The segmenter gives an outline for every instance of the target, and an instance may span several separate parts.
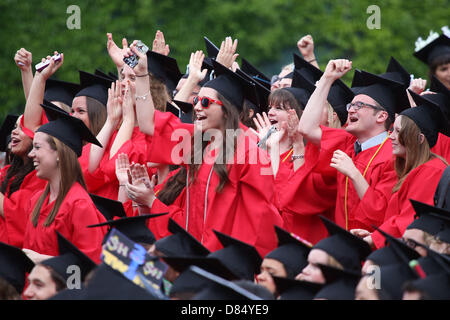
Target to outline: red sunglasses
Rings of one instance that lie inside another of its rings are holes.
[[[195,107],[196,104],[200,101],[202,108],[207,109],[212,104],[210,103],[215,103],[221,106],[223,106],[223,103],[220,101],[212,99],[207,97],[203,97],[195,96],[193,100],[193,106]]]

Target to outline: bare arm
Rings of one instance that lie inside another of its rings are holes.
[[[28,98],[26,102],[24,114],[24,126],[31,130],[34,131],[41,125],[42,110],[43,111],[42,107],[39,105],[43,103],[43,100],[46,81],[51,75],[55,73],[58,68],[63,64],[64,56],[65,55],[61,54],[61,61],[55,62],[52,58],[49,65],[44,69],[40,72],[36,70],[35,76],[32,82]],[[43,58],[42,61],[45,61],[45,59],[50,59],[51,57],[47,55],[47,58]]]
[[[108,91],[107,114],[107,118],[104,125],[100,131],[97,136],[97,140],[101,143],[102,147],[92,144],[89,156],[89,165],[88,169],[91,174],[97,169],[104,154],[106,146],[117,127],[121,119],[122,111],[122,103],[121,90],[119,81],[116,81],[111,87]]]
[[[125,90],[125,94],[123,100],[123,109],[122,123],[110,150],[110,154],[109,159],[113,158],[116,153],[122,146],[125,142],[131,139],[135,125],[135,118],[134,103],[135,99],[134,90],[134,84],[128,81]]]
[[[351,69],[351,61],[341,59],[339,60],[332,60],[329,62],[323,75],[317,84],[315,90],[311,96],[303,113],[299,123],[299,130],[302,135],[305,136],[308,141],[316,145],[319,145],[322,137],[322,132],[320,125],[321,115],[323,111],[321,106],[325,106],[330,89],[335,80],[341,77]]]
[[[31,67],[32,61],[32,53],[23,48],[19,49],[14,58],[16,65],[20,68],[21,72],[22,83],[24,91],[25,98],[27,101],[31,87],[33,80],[32,65]]]
[[[136,75],[136,115],[140,131],[148,135],[153,136],[154,130],[154,116],[155,110],[150,91],[150,83],[147,66],[147,59],[146,55],[141,53],[136,47],[136,41],[133,43],[128,51],[127,55],[134,53],[138,55],[139,61],[137,65],[135,66],[134,71]]]

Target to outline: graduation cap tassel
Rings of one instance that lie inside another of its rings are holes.
[[[424,278],[427,276],[425,272],[418,262],[417,260],[411,260],[409,264],[410,268],[414,270],[419,277],[423,279]]]

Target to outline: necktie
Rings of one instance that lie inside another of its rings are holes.
[[[363,150],[362,149],[361,145],[357,140],[354,145],[355,152],[355,156],[359,154],[357,153],[359,153]]]

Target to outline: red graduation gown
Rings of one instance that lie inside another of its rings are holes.
[[[277,241],[273,225],[283,226],[282,219],[272,202],[274,196],[273,175],[267,173],[271,172],[270,163],[266,153],[258,151],[253,134],[246,140],[243,134],[238,139],[245,139],[247,143],[238,143],[233,165],[228,165],[229,181],[220,192],[216,192],[216,188],[219,183],[219,178],[212,168],[213,166],[205,161],[206,157],[210,160],[215,152],[207,152],[197,173],[195,181],[189,185],[189,202],[186,195],[186,206],[180,207],[172,206],[171,216],[182,215],[183,219],[176,219],[183,226],[187,225],[187,231],[199,240],[209,250],[213,251],[223,248],[212,230],[217,230],[256,247],[262,257],[277,246]],[[182,124],[179,119],[170,113],[155,112],[155,130],[152,143],[151,162],[164,163],[174,163],[171,150],[178,145],[179,140],[171,141],[172,132],[179,128],[185,129],[185,143],[190,144],[189,134],[193,131],[193,124]],[[256,160],[254,164],[250,164],[250,160]],[[211,178],[209,184],[207,183],[211,173]],[[252,158],[256,154],[260,156]]]
[[[119,185],[115,172],[115,161],[120,153],[125,153],[128,155],[130,163],[132,162],[146,164],[148,160],[148,142],[145,135],[138,129],[140,128],[135,126],[131,139],[124,143],[114,156],[110,160],[110,150],[117,135],[118,131],[116,130],[105,147],[105,151],[97,169],[94,172],[90,173],[88,168],[89,164],[89,157],[91,144],[84,145],[82,155],[79,160],[86,183],[88,192],[110,199],[117,200],[118,195]]]
[[[35,176],[37,171],[33,170],[24,178],[20,188],[11,195],[9,195],[9,188],[12,180],[10,180],[7,191],[5,195],[3,205],[4,217],[0,217],[0,241],[21,248],[23,243],[23,238],[28,218],[30,213],[26,209],[26,204],[35,193],[43,190],[47,182]],[[1,182],[3,180],[9,167],[9,165],[2,169],[1,176]]]
[[[441,159],[434,158],[411,171],[403,183],[400,189],[391,198],[386,214],[385,222],[379,228],[397,238],[402,236],[408,225],[414,221],[415,212],[409,200],[411,199],[433,205],[433,197],[440,178],[446,166]],[[379,248],[384,246],[385,239],[383,235],[377,231],[372,233],[372,238],[376,247]]]
[[[288,153],[281,155],[281,160],[280,167],[275,181],[278,201],[277,206],[281,213],[284,223],[284,228],[289,231],[314,244],[327,236],[328,232],[318,216],[322,215],[332,220],[336,198],[336,185],[334,180],[327,181],[325,177],[319,173],[313,172],[314,167],[318,156],[318,148],[314,145],[309,143],[305,147],[305,163],[294,173],[293,164],[288,158],[283,162]]]
[[[432,152],[443,157],[449,164],[450,162],[450,137],[447,136],[440,133],[439,132],[438,139],[436,145],[432,148],[431,149]]]
[[[36,228],[28,218],[24,239],[23,248],[31,249],[41,254],[55,256],[59,255],[56,231],[60,232],[64,236],[95,262],[99,263],[102,249],[101,244],[106,231],[106,227],[96,228],[87,228],[88,225],[98,224],[106,221],[102,214],[97,210],[89,195],[80,184],[75,183],[71,188],[62,203],[58,211],[52,224],[48,227],[43,226],[45,220],[53,207],[54,202],[48,204],[49,196],[45,199],[41,210]],[[42,192],[35,194],[30,202],[29,210],[31,213],[35,205]]]
[[[321,126],[322,132],[320,163],[317,167],[317,171],[326,175],[327,179],[331,179],[335,174],[337,182],[337,193],[335,214],[334,218],[336,223],[342,227],[348,230],[359,228],[373,231],[372,225],[378,226],[383,223],[387,206],[392,194],[392,189],[396,182],[397,178],[394,168],[391,142],[388,138],[383,145],[378,145],[361,152],[355,157],[354,146],[356,137],[348,133],[343,129],[334,129]],[[364,197],[360,200],[352,183],[349,178],[348,184],[347,197],[347,220],[345,212],[346,176],[329,166],[333,153],[337,148],[348,154],[352,159],[357,169],[363,174],[367,167],[365,178],[369,185]],[[372,158],[372,162],[368,165]]]

